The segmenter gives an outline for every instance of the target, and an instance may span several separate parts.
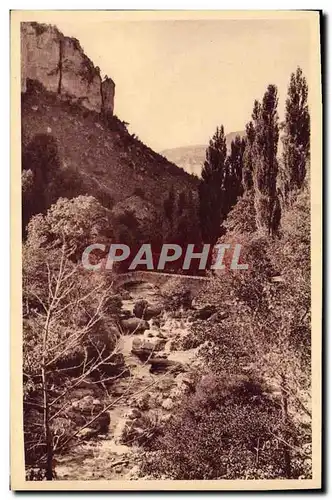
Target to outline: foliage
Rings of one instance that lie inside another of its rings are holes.
[[[196,206],[196,201],[191,190],[188,193],[184,191],[176,192],[173,186],[169,190],[168,195],[163,204],[164,214],[163,220],[161,221],[163,236],[162,241],[167,243],[174,242],[181,245],[185,245],[189,243],[193,243],[200,242],[200,231],[197,230],[198,226],[198,216]]]
[[[281,173],[281,179],[283,194],[287,203],[291,192],[302,187],[306,176],[310,152],[310,118],[307,101],[308,97],[308,88],[306,80],[301,69],[298,66],[296,73],[292,73],[288,90],[288,96],[286,101],[285,120],[283,127],[284,132],[283,141],[283,161]]]
[[[84,423],[73,414],[73,418],[68,415],[72,391],[90,377],[96,378],[101,382],[106,378],[116,378],[122,369],[122,361],[117,352],[117,331],[115,327],[122,302],[111,291],[111,277],[105,274],[93,273],[87,271],[77,263],[78,250],[102,233],[105,223],[105,211],[93,197],[82,197],[72,200],[61,199],[48,210],[47,214],[34,216],[28,226],[27,240],[23,248],[23,362],[24,384],[24,421],[26,464],[35,466],[45,470],[46,478],[51,480],[53,473],[53,455],[66,445]]]
[[[170,190],[169,190],[167,198],[164,201],[164,213],[169,222],[170,222],[171,226],[173,225],[173,218],[175,210],[175,195],[173,187],[172,186]]]
[[[25,226],[33,214],[44,212],[47,207],[57,199],[61,184],[60,165],[60,161],[58,151],[58,145],[56,140],[51,134],[37,134],[26,147],[23,147],[22,156],[22,164],[23,172],[22,177],[23,199],[23,225]],[[26,183],[29,176],[29,197],[25,196],[26,190]],[[26,172],[31,172],[31,174],[25,173]]]
[[[97,242],[100,243],[110,243],[110,239],[112,235],[112,229],[110,215],[108,211],[92,196],[80,196],[72,199],[59,198],[57,202],[49,208],[45,215],[39,214],[33,217],[28,225],[28,245],[34,245],[36,248],[50,246],[60,248],[65,240],[67,245],[72,251],[72,256],[79,260],[82,256],[82,252],[87,246]]]
[[[245,376],[216,376],[212,374],[204,376],[196,388],[195,393],[187,398],[179,411],[166,425],[163,436],[158,441],[159,454],[145,464],[144,472],[147,471],[157,476],[163,474],[173,479],[189,480],[198,479],[244,479],[285,477],[283,448],[273,436],[279,434],[281,413],[280,406],[273,399],[260,382]]]
[[[209,143],[206,153],[206,159],[203,166],[199,188],[200,206],[200,217],[202,236],[204,242],[214,244],[220,234],[220,226],[222,218],[222,199],[225,195],[224,186],[225,173],[227,166],[227,155],[226,138],[222,124],[216,131]]]
[[[238,198],[243,192],[242,180],[243,172],[243,159],[246,143],[245,138],[241,139],[238,134],[231,143],[231,150],[227,160],[227,170],[224,184],[227,195],[224,200],[224,204],[223,211],[225,215],[228,214],[229,210],[236,204]]]
[[[255,128],[252,120],[246,124],[246,128],[245,147],[243,154],[243,165],[242,182],[244,190],[251,190],[253,187],[253,172],[254,168],[253,155],[253,148],[255,137]]]
[[[65,416],[70,399],[70,392],[88,377],[96,376],[100,379],[116,374],[117,365],[116,352],[116,337],[111,329],[112,321],[111,311],[116,303],[109,300],[111,294],[110,287],[105,286],[102,274],[97,276],[94,284],[81,268],[70,260],[70,252],[65,245],[59,250],[50,251],[38,248],[37,258],[31,262],[29,256],[34,251],[28,246],[24,253],[24,274],[23,279],[24,295],[23,349],[24,395],[24,424],[27,464],[35,464],[46,469],[48,480],[52,475],[52,457],[56,449],[63,447],[69,437],[75,430],[75,422],[71,422],[67,413],[66,427],[57,432],[57,426],[60,418]],[[113,315],[117,312],[115,307]]]
[[[277,89],[275,85],[269,85],[267,90],[264,95],[262,105],[256,102],[253,115],[255,118],[255,140],[253,148],[255,168],[254,171],[254,183],[256,215],[256,221],[258,229],[265,231],[269,234],[275,234],[278,228],[280,221],[280,206],[276,191],[276,182],[278,169],[277,152],[279,133],[277,106],[278,106]]]
[[[267,391],[281,409],[277,421],[278,432],[272,431],[283,452],[283,458],[270,457],[268,471],[254,471],[249,467],[249,477],[311,477],[311,333],[310,312],[311,302],[310,279],[310,194],[306,187],[298,195],[291,208],[283,212],[278,238],[273,239],[260,235],[250,223],[247,228],[246,213],[254,221],[252,193],[247,191],[230,213],[225,224],[226,234],[219,243],[242,244],[241,253],[243,262],[248,264],[248,271],[230,271],[227,263],[225,271],[216,271],[208,286],[202,290],[197,300],[216,305],[224,313],[223,318],[208,322],[196,321],[191,324],[191,330],[185,341],[185,349],[199,346],[199,353],[208,369],[218,377],[222,372],[224,380],[246,376],[263,382]],[[185,465],[184,453],[179,455],[185,469],[181,468],[178,459],[176,443],[181,442],[180,434],[184,433],[189,444],[182,443],[181,454],[186,447],[186,454],[193,453],[190,447],[194,437],[189,434],[189,427],[194,425],[192,421],[187,427],[177,421],[176,428],[167,434],[168,443],[165,448],[165,463],[159,468],[168,467],[179,478],[188,478],[189,466]],[[245,477],[247,473],[236,469],[236,465],[228,471],[236,477]],[[233,423],[237,426],[237,436],[242,436],[243,429],[234,416]],[[205,438],[208,443],[214,430],[207,426]],[[203,454],[194,466],[207,459]],[[229,411],[241,411],[230,404]],[[173,441],[172,434],[178,432],[178,428],[182,429]],[[278,470],[278,463],[283,463],[282,468]],[[171,448],[175,458],[171,459]]]
[[[178,198],[177,211],[179,216],[180,216],[184,213],[183,212],[187,206],[186,192],[185,191],[181,191]]]
[[[148,449],[154,448],[157,439],[162,433],[162,424],[158,413],[152,412],[143,414],[135,420],[128,420],[122,434],[121,441],[127,445],[138,445]]]
[[[236,204],[233,208],[229,213],[226,220],[223,225],[227,233],[237,232],[237,234],[248,233],[254,233],[257,229],[255,217],[254,194],[252,190],[248,191],[245,191],[243,195],[239,198]]]

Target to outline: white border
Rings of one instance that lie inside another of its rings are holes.
[[[1,498],[8,498],[10,494],[9,489],[9,411],[9,385],[8,381],[9,365],[9,125],[9,75],[6,70],[9,66],[9,9],[16,9],[41,10],[45,9],[45,1],[15,1],[9,2],[5,0],[1,2],[0,13],[0,46],[2,50],[1,64],[2,68],[0,81],[1,115],[1,136],[2,145],[1,150],[4,155],[1,176],[1,183],[0,208],[2,245],[0,246],[2,267],[0,285],[1,296],[0,300],[1,308],[1,317],[5,341],[1,344],[2,350],[1,368],[2,394],[1,400],[3,405],[1,413],[1,481],[0,486]],[[55,2],[47,2],[47,9],[165,9],[233,9],[262,9],[266,10],[283,9],[323,9],[324,13],[331,14],[332,9],[330,1],[323,1],[317,6],[311,1],[291,1],[279,0],[278,2],[252,1],[249,5],[246,1],[234,0],[222,3],[216,0],[192,1],[171,0],[158,2],[152,1],[115,0],[90,2],[82,1],[59,0]],[[326,322],[326,335],[325,344],[328,349],[328,355],[331,360],[331,344],[328,338],[328,332],[332,330]],[[332,192],[332,175],[326,176],[324,181],[329,184],[326,190],[327,200]],[[327,130],[325,135],[326,149],[332,143],[331,130]],[[331,109],[327,110],[327,103],[325,98],[326,123],[331,123]],[[331,34],[325,45],[325,51],[331,56]],[[331,446],[331,432],[328,433],[329,442],[326,450],[328,459]],[[331,167],[327,153],[326,158],[325,173],[329,172]],[[328,211],[329,219],[328,223],[331,230],[331,204],[329,204]],[[328,292],[332,278],[330,273],[326,277]],[[330,68],[325,68],[326,72],[325,79],[328,84],[330,73]],[[330,232],[326,241],[328,248],[332,249]],[[325,309],[332,309],[331,293]],[[330,401],[326,402],[326,409],[330,415]],[[62,498],[69,498],[69,493],[62,493]],[[238,497],[248,495],[241,493],[231,496]],[[29,497],[37,497],[36,493],[30,493]],[[284,495],[274,493],[273,497],[280,497]],[[7,408],[4,408],[4,401],[8,402]],[[325,476],[329,477],[330,466]],[[47,494],[39,492],[38,497]],[[176,497],[181,494],[171,493]],[[330,370],[327,386],[331,376]],[[96,496],[92,492],[90,496]]]

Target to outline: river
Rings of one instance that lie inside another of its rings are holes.
[[[186,314],[182,309],[170,312],[165,310],[163,296],[157,286],[142,282],[127,284],[125,297],[122,301],[123,313],[132,317],[135,304],[138,300],[145,299],[152,306],[161,308],[160,316],[148,320],[149,328],[143,332],[120,336],[118,347],[130,372],[130,376],[120,378],[109,386],[105,386],[102,404],[106,405],[114,401],[114,407],[109,410],[110,422],[108,433],[74,445],[70,452],[56,458],[56,471],[57,479],[68,480],[97,479],[138,479],[141,449],[135,439],[137,434],[144,444],[144,436],[148,433],[145,428],[147,424],[163,425],[175,409],[183,394],[187,392],[190,384],[190,372],[195,363],[199,363],[196,349],[182,350],[177,348],[178,341],[190,331],[190,323]],[[133,342],[156,346],[156,350],[146,361],[132,353]],[[151,373],[151,356],[164,360],[173,364],[172,368]]]

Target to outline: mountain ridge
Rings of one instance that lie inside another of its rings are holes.
[[[206,151],[208,144],[205,145],[201,144],[186,146],[181,146],[173,148],[169,148],[162,151],[159,153],[171,162],[175,164],[189,174],[200,177],[202,167],[204,163]],[[226,138],[227,150],[230,151],[231,143],[238,134],[242,138],[245,134],[244,130],[227,133]]]

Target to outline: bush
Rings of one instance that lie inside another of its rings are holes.
[[[166,424],[164,434],[158,441],[159,454],[151,459],[145,458],[143,473],[149,473],[157,477],[164,474],[173,479],[189,480],[198,479],[249,479],[285,477],[284,448],[277,439],[281,426],[281,410],[278,401],[274,401],[261,382],[244,376],[228,378],[221,376],[209,375],[202,378],[197,386],[195,394],[187,398],[179,412]]]

